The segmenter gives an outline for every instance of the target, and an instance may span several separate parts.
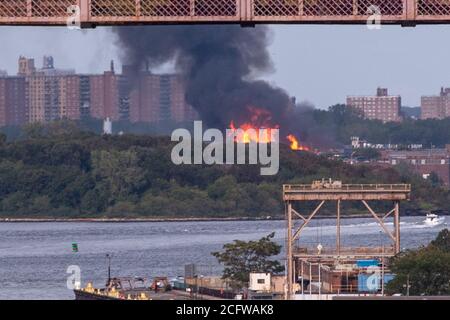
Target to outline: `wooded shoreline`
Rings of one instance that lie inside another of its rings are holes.
[[[34,222],[38,223],[49,222],[73,222],[112,223],[128,223],[151,222],[212,222],[216,221],[220,222],[235,221],[283,221],[284,217],[281,216],[277,217],[268,217],[264,218],[250,217],[229,217],[215,218],[207,217],[203,218],[199,217],[185,218],[179,217],[181,218],[0,218],[0,223],[18,223],[22,222],[27,223]],[[366,215],[343,215],[342,218],[346,219],[369,218],[372,216]],[[331,219],[336,218],[333,216],[319,216],[314,219]],[[408,215],[408,217],[420,217],[425,215]]]

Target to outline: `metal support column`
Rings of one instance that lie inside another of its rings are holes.
[[[416,10],[417,0],[403,0],[403,18],[404,20],[401,25],[405,27],[408,26],[415,26],[416,24]]]
[[[301,292],[303,296],[304,294],[304,264],[302,259],[301,261]]]
[[[32,12],[32,0],[27,0],[26,2],[27,16],[28,18],[32,17],[33,13]]]
[[[287,243],[286,247],[287,257],[287,295],[286,300],[290,300],[292,295],[293,289],[293,271],[292,238],[292,206],[291,202],[288,202],[287,207]]]
[[[395,231],[395,252],[396,254],[400,252],[400,213],[399,206],[400,208],[399,201],[395,201],[394,223]]]
[[[340,214],[341,216],[340,210],[341,204],[341,200],[337,200],[337,223],[336,242],[336,249],[337,255],[340,255],[341,245],[341,238],[340,229],[341,219]]]
[[[88,23],[90,19],[90,0],[79,0],[80,12],[80,20],[82,24]]]
[[[141,17],[141,9],[142,11],[141,4],[141,0],[135,0],[135,14],[138,19]]]

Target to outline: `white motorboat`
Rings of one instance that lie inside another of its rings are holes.
[[[432,213],[428,213],[426,216],[426,218],[424,221],[425,224],[431,226],[435,226],[440,224],[444,222],[445,218],[444,217],[440,217],[437,215]]]

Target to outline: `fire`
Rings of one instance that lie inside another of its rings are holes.
[[[272,133],[272,129],[279,129],[279,125],[272,125],[272,115],[269,111],[251,106],[247,107],[248,119],[250,120],[236,127],[235,122],[232,120],[229,127],[230,127],[232,134],[236,135],[235,141],[239,143],[248,143],[253,142],[266,143],[270,143],[274,141]]]
[[[236,135],[235,141],[239,143],[244,143],[246,144],[251,142],[264,143],[269,143],[273,142],[272,129],[278,129],[278,127],[272,128],[258,128],[250,123],[245,123],[241,125],[237,128],[234,123],[234,121],[231,121],[230,126],[231,132]]]
[[[290,147],[292,150],[301,151],[310,151],[310,148],[306,146],[300,144],[298,140],[294,135],[291,134],[287,136],[287,138],[291,144]]]
[[[274,142],[274,138],[272,134],[272,130],[279,129],[279,125],[273,123],[272,114],[266,110],[250,106],[246,108],[248,113],[247,121],[237,127],[234,120],[231,121],[229,127],[233,135],[235,135],[235,142],[247,144],[251,142],[264,143],[269,143]],[[293,134],[289,134],[286,138],[290,143],[290,149],[297,151],[310,151],[311,149],[304,145],[300,144],[298,139]]]

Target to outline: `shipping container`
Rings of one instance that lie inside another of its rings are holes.
[[[380,264],[379,260],[373,259],[371,260],[357,260],[356,263],[357,267],[362,268],[372,267],[377,266]]]

